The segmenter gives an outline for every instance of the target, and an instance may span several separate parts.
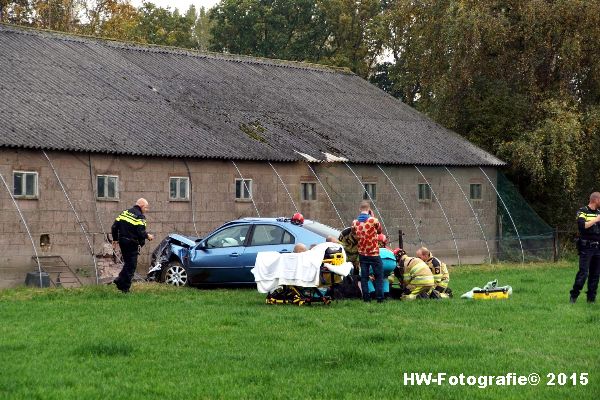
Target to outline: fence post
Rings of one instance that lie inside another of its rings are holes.
[[[398,231],[399,237],[399,248],[404,249],[403,240],[403,231],[401,230]]]
[[[558,227],[556,227],[554,228],[553,237],[553,260],[554,262],[558,262],[559,257],[558,250],[559,246],[558,241]]]

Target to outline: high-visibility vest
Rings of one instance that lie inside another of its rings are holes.
[[[449,274],[448,270],[447,265],[431,255],[431,256],[426,262],[430,269],[434,277],[434,280],[437,286],[441,286],[446,287],[448,286],[449,278]]]

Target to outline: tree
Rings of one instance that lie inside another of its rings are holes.
[[[128,1],[118,0],[89,0],[83,4],[87,22],[80,27],[83,33],[90,35],[107,37],[124,40],[140,40],[136,35],[136,27],[139,22],[139,15],[137,10]]]
[[[559,1],[531,0],[495,0],[483,2],[472,0],[397,0],[389,3],[383,18],[387,30],[385,44],[390,50],[393,61],[378,66],[371,80],[390,93],[431,116],[435,120],[509,162],[508,174],[544,218],[552,224],[572,229],[572,202],[582,200],[592,189],[592,184],[600,163],[595,156],[581,156],[582,148],[598,148],[600,85],[600,1],[563,0]]]
[[[17,0],[13,1],[9,0],[0,0],[0,22],[8,22],[18,24],[27,24],[32,16],[32,8],[30,3],[26,0]]]
[[[328,64],[346,67],[363,76],[367,76],[374,66],[376,58],[382,51],[384,40],[382,20],[382,4],[380,0],[223,0],[208,14],[213,24],[210,50],[266,57]]]
[[[209,17],[208,13],[204,7],[201,7],[197,15],[193,29],[193,37],[196,43],[196,47],[201,51],[205,51],[209,50],[211,39],[212,22]]]
[[[144,3],[142,7],[138,9],[140,15],[135,35],[145,42],[155,44],[182,47],[193,48],[197,47],[192,35],[192,28],[195,23],[195,11],[182,16],[177,9],[172,11],[168,8],[157,7],[151,3]]]

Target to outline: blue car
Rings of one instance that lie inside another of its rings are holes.
[[[296,243],[302,243],[309,247],[310,245],[324,242],[329,235],[338,237],[340,232],[332,228],[314,221],[305,220],[303,225],[292,224],[288,218],[245,218],[228,222],[218,228],[204,238],[199,238],[175,234],[168,235],[152,253],[151,264],[147,279],[177,286],[217,286],[254,284],[254,277],[251,271],[255,264],[257,253],[265,251],[276,251],[282,253],[291,253]]]

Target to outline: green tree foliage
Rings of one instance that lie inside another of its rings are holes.
[[[388,29],[386,43],[392,55],[392,61],[378,66],[370,80],[383,89],[429,115],[441,124],[460,133],[480,146],[508,161],[510,175],[544,218],[552,224],[573,228],[573,207],[584,201],[592,190],[598,190],[600,116],[598,110],[600,93],[600,0],[492,0],[488,1],[454,0],[397,0],[390,3],[384,17]]]
[[[78,29],[86,34],[124,40],[140,40],[136,36],[136,28],[139,22],[139,15],[137,9],[127,2],[116,0],[98,0],[83,3],[86,23],[82,24]]]
[[[197,17],[195,8],[192,6],[185,15],[181,15],[178,9],[173,10],[157,7],[151,3],[144,3],[139,10],[139,22],[137,28],[137,35],[142,41],[153,44],[193,48],[198,46],[193,37],[193,29]]]
[[[368,76],[383,48],[382,2],[379,0],[223,0],[210,12],[210,18],[213,22],[211,45],[212,50],[249,55],[328,64],[350,68],[361,76]]]
[[[296,60],[308,60],[313,61],[319,58],[320,49],[324,46],[327,36],[322,17],[318,13],[314,1],[310,0],[223,0],[210,12],[209,16],[213,24],[210,48],[214,51]]]
[[[196,16],[192,34],[194,40],[196,44],[195,47],[202,51],[208,50],[212,36],[211,32],[212,24],[207,11],[204,7],[201,7],[199,11]],[[193,7],[192,5],[187,13],[189,14]],[[192,17],[190,14],[190,18]]]

